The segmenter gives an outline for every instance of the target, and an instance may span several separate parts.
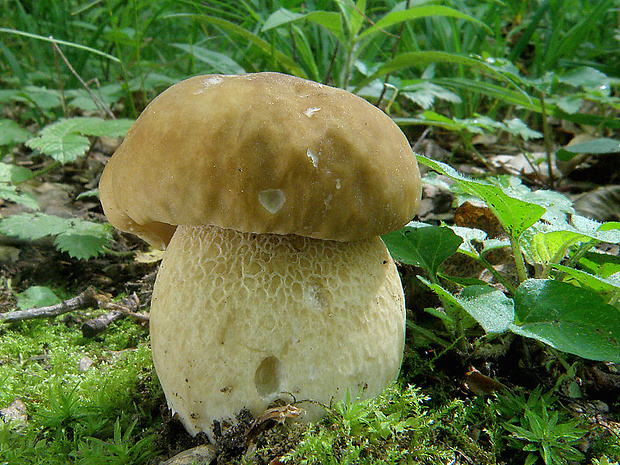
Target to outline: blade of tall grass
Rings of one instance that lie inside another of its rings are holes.
[[[449,7],[438,5],[416,7],[401,11],[395,11],[387,14],[379,20],[373,25],[366,29],[355,38],[356,42],[382,31],[390,27],[409,20],[432,16],[438,16],[451,17],[472,22],[480,26],[489,32],[491,32],[490,28],[480,20]]]
[[[103,57],[107,59],[115,62],[119,63],[122,61],[120,59],[109,54],[96,49],[75,43],[53,38],[54,37],[46,37],[39,35],[17,30],[5,28],[0,28],[0,32],[17,35],[55,44],[68,46],[74,48],[86,51]]]
[[[398,55],[392,60],[384,64],[372,75],[365,79],[357,85],[356,91],[367,85],[375,79],[384,75],[412,67],[434,63],[440,64],[447,63],[464,66],[491,76],[512,86],[527,97],[529,95],[520,88],[519,84],[508,76],[501,73],[483,61],[460,55],[438,51],[432,51],[428,52],[409,52]]]
[[[214,25],[239,36],[245,39],[252,44],[268,57],[272,57],[280,66],[288,72],[296,76],[304,78],[308,77],[306,72],[288,56],[276,49],[271,44],[250,31],[238,25],[224,19],[200,14],[192,14],[181,13],[164,16],[168,19],[181,18],[193,18]]]
[[[585,38],[592,28],[600,27],[602,17],[614,5],[615,0],[604,0],[599,2],[595,2],[595,7],[588,15],[584,17],[563,36],[558,42],[558,46],[551,47],[546,51],[544,65],[546,70],[556,67],[560,58],[574,56],[575,52],[583,43]]]

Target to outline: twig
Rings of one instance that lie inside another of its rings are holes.
[[[58,316],[72,311],[89,308],[109,310],[109,313],[93,320],[101,319],[102,320],[94,325],[99,326],[107,320],[107,324],[123,316],[128,316],[136,320],[141,324],[148,324],[149,320],[149,315],[144,313],[135,313],[139,308],[140,304],[139,300],[135,293],[117,303],[111,302],[109,298],[103,295],[95,293],[93,289],[89,288],[77,296],[54,305],[50,306],[0,313],[0,323],[42,318],[49,318]]]
[[[392,50],[392,57],[391,55],[392,61],[396,56],[404,30],[405,23],[403,21],[400,26],[396,41]],[[387,86],[391,73],[387,73],[384,78],[383,86],[382,91],[375,105],[375,106],[379,107],[384,97],[387,90]],[[411,0],[407,0],[406,7],[405,5],[405,10],[410,9]]]
[[[55,317],[74,310],[98,306],[98,302],[94,290],[89,288],[77,296],[54,305],[45,307],[33,308],[9,312],[0,314],[0,322],[8,322],[32,319]]]
[[[553,167],[552,148],[551,143],[551,139],[547,114],[545,102],[545,95],[541,92],[539,97],[541,104],[541,114],[543,129],[543,133],[544,143],[548,168],[548,189],[553,190],[555,186]]]
[[[58,46],[55,39],[50,35],[49,39],[51,42],[54,49],[59,55],[65,63],[73,75],[77,78],[89,95],[96,105],[106,113],[110,118],[115,119],[114,115],[110,108],[93,93],[86,83],[77,72],[70,63],[62,51]]]
[[[88,320],[81,326],[82,334],[86,337],[93,337],[107,329],[110,324],[125,316],[131,317],[141,324],[149,324],[149,314],[140,313],[136,313],[140,306],[140,301],[134,292],[131,296],[116,303],[107,301],[103,302],[99,299],[99,308],[110,310],[108,313]]]

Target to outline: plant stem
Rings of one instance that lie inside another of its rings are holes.
[[[544,141],[546,156],[548,167],[548,188],[553,191],[554,188],[554,177],[552,165],[552,153],[551,138],[547,116],[545,101],[545,95],[541,91],[539,95],[541,104],[541,114],[543,129]]]
[[[493,277],[505,287],[511,295],[515,294],[517,289],[500,273],[481,255],[479,253],[478,258],[479,262],[493,275]]]
[[[518,237],[511,233],[510,237],[510,241],[515,261],[516,268],[520,283],[528,279],[528,275],[523,256],[521,251]]]

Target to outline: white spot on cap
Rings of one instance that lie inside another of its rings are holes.
[[[281,189],[269,189],[261,191],[258,195],[258,199],[260,204],[268,211],[273,214],[277,213],[281,209],[284,204],[286,200],[284,193]]]
[[[318,155],[313,152],[309,147],[307,150],[307,155],[310,159],[315,168],[318,168]]]
[[[195,95],[200,94],[205,90],[210,87],[219,84],[225,80],[220,76],[215,75],[207,77],[201,81],[204,87],[195,90],[194,93]]]
[[[327,211],[328,210],[331,208],[331,202],[333,198],[333,196],[334,195],[330,194],[324,199],[324,203]]]
[[[341,188],[341,179],[336,179],[336,188],[339,189]]]
[[[321,110],[321,108],[319,107],[309,107],[304,113],[306,116],[310,118],[311,117],[317,112]]]

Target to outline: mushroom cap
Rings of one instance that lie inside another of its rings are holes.
[[[421,185],[416,158],[404,134],[386,114],[363,99],[343,90],[279,73],[257,73],[238,75],[210,75],[193,77],[170,87],[150,103],[129,131],[124,141],[107,164],[100,182],[100,194],[105,213],[111,223],[119,229],[139,235],[154,247],[165,248],[178,225],[212,225],[252,233],[293,234],[326,240],[349,241],[383,234],[403,226],[413,217],[420,201]]]

